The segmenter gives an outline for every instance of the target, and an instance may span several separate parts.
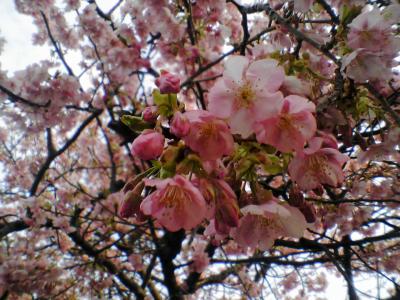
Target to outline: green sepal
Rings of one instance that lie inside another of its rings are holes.
[[[184,174],[188,174],[193,173],[198,175],[203,176],[205,175],[205,171],[204,171],[202,166],[202,162],[198,156],[194,154],[189,154],[186,158],[181,161],[177,166],[177,171],[180,173]]]
[[[158,91],[157,89],[153,91],[153,99],[154,103],[158,108],[158,110],[159,114],[165,117],[169,117],[173,115],[175,111],[178,107],[177,94],[161,94],[159,90]]]

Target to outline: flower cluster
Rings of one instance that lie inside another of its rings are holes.
[[[170,231],[189,230],[208,223],[205,234],[220,240],[230,236],[243,248],[266,250],[272,247],[278,237],[301,237],[307,225],[307,220],[315,221],[315,214],[305,202],[297,206],[279,200],[263,189],[253,190],[254,197],[248,197],[248,201],[240,200],[232,185],[226,164],[233,164],[242,144],[252,140],[259,145],[273,147],[275,161],[286,155],[294,156],[288,166],[288,172],[294,182],[303,190],[321,189],[322,185],[339,186],[344,180],[342,166],[348,158],[338,151],[337,142],[332,136],[317,130],[315,115],[315,104],[302,95],[288,94],[291,84],[284,85],[286,79],[293,83],[293,76],[286,76],[283,67],[274,59],[251,60],[244,56],[231,56],[226,61],[224,74],[211,89],[208,95],[208,110],[190,110],[182,112],[176,100],[176,95],[179,91],[179,78],[165,70],[155,82],[161,91],[154,94],[156,106],[150,110],[153,117],[145,117],[150,113],[145,111],[143,116],[159,130],[146,129],[132,142],[131,154],[144,160],[153,160],[160,157],[161,179],[145,179],[144,184],[149,193],[146,197],[142,196],[143,185],[132,197],[134,189],[129,187],[120,213],[124,217],[136,216],[138,220],[146,216],[152,216],[159,225]],[[162,124],[158,119],[168,119],[171,137],[164,139]],[[255,164],[271,160],[266,152],[259,151]],[[234,171],[236,179],[240,179],[241,174]],[[257,168],[247,172],[258,174]]]
[[[396,22],[396,18],[391,18],[391,15],[400,9],[400,5],[393,5],[386,8],[383,12],[376,8],[369,11],[365,11],[356,17],[349,26],[350,30],[347,36],[348,41],[347,45],[354,51],[344,57],[342,69],[347,68],[346,72],[349,77],[359,82],[364,82],[368,80],[375,81],[385,81],[392,76],[393,58],[397,57],[400,50],[400,40],[392,32],[392,25]]]

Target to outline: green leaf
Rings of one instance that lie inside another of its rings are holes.
[[[251,181],[254,177],[255,173],[254,167],[259,163],[259,160],[254,156],[256,155],[250,155],[240,160],[236,167],[236,179],[238,179],[242,178],[242,179]]]
[[[340,17],[340,22],[342,25],[346,25],[351,23],[361,12],[362,8],[361,6],[354,6],[354,5],[350,7],[346,5],[343,5],[341,10]]]
[[[264,170],[270,174],[271,175],[275,175],[283,172],[283,169],[281,161],[277,156],[273,155],[268,155],[268,162],[266,162],[263,166]]]
[[[146,122],[140,117],[129,115],[123,115],[121,118],[122,123],[129,127],[132,131],[139,132],[140,132],[146,129],[150,129],[151,127],[151,125],[150,124]]]

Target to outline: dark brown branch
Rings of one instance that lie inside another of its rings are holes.
[[[241,45],[240,52],[241,55],[245,55],[245,54],[247,43],[250,37],[250,35],[248,27],[247,13],[246,12],[241,5],[240,5],[234,0],[230,0],[229,2],[233,3],[239,11],[242,17],[241,25],[242,27],[243,32],[243,36]]]
[[[69,75],[75,77],[74,73],[71,68],[66,61],[60,45],[58,45],[58,44],[51,32],[50,26],[48,22],[47,18],[43,11],[40,11],[41,14],[49,37],[51,42],[53,45],[58,56],[62,62],[67,71]]]
[[[354,285],[353,276],[352,272],[351,259],[352,255],[351,248],[349,245],[345,245],[344,248],[343,265],[346,275],[346,279],[348,288],[348,292],[349,300],[356,300],[358,299]],[[347,244],[351,241],[350,236],[344,236],[343,241]]]
[[[275,10],[271,8],[269,4],[263,4],[261,5],[256,5],[247,7],[243,6],[242,9],[248,14],[265,11],[275,22],[282,26],[295,36],[298,40],[302,40],[306,42],[318,50],[327,57],[340,66],[340,61],[331,53],[327,50],[321,45],[300,31],[291,26],[289,22],[287,22],[285,18],[281,17]]]
[[[45,108],[50,106],[51,100],[49,100],[44,104],[40,104],[32,102],[20,96],[13,93],[12,91],[1,85],[0,86],[0,91],[4,93],[8,96],[8,99],[12,102],[17,103],[15,102],[20,102],[26,105],[37,108]]]
[[[102,110],[98,110],[95,112],[84,121],[82,123],[75,132],[71,138],[67,140],[65,144],[57,151],[49,151],[50,154],[35,176],[35,178],[29,191],[31,196],[35,195],[35,194],[40,183],[46,172],[55,158],[62,154],[64,152],[75,142],[87,125],[89,125],[93,119],[94,119],[102,113]]]
[[[388,102],[371,84],[367,83],[365,85],[370,93],[377,99],[385,111],[389,113],[396,123],[398,127],[399,125],[400,127],[400,117],[392,108]]]
[[[21,231],[26,229],[29,227],[24,221],[20,220],[16,221],[15,221],[3,224],[0,225],[0,240],[1,242],[2,238],[6,236],[11,233]]]
[[[223,54],[218,58],[210,63],[199,68],[193,75],[188,78],[181,84],[181,88],[182,88],[191,84],[192,84],[193,80],[200,75],[223,60],[223,59],[241,49],[241,44],[239,44],[234,47],[234,48]],[[251,38],[247,41],[247,44],[249,44],[260,39],[263,35],[276,29],[274,28],[276,27],[268,27]]]
[[[133,292],[138,299],[144,299],[146,294],[140,286],[135,282],[131,280],[121,271],[109,260],[99,255],[97,250],[95,249],[87,242],[81,237],[77,231],[76,231],[69,234],[70,238],[79,246],[80,246],[85,253],[95,259],[96,263],[106,268],[109,273],[115,275],[129,290]]]
[[[339,24],[339,19],[337,15],[335,13],[330,5],[324,0],[317,0],[317,1],[326,11],[330,16],[332,21],[336,24]]]

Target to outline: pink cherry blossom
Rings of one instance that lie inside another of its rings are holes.
[[[289,165],[289,173],[292,178],[302,189],[307,190],[315,189],[321,184],[326,184],[335,187],[342,183],[344,179],[344,175],[342,170],[342,166],[348,159],[348,157],[337,150],[332,148],[323,148],[323,138],[316,137],[309,141],[309,147],[302,152],[298,153],[292,160]]]
[[[130,264],[131,264],[136,271],[142,271],[144,268],[145,267],[143,263],[143,256],[139,254],[134,253],[130,255],[129,254],[128,260]]]
[[[131,146],[131,154],[140,158],[140,159],[147,160],[155,159],[161,155],[164,147],[164,136],[160,133],[154,130],[147,129],[142,132],[133,142]]]
[[[194,243],[193,248],[193,253],[192,257],[193,263],[191,267],[194,271],[198,273],[202,273],[207,267],[209,265],[210,259],[207,252],[206,251],[207,243],[204,241],[198,241]]]
[[[189,132],[183,139],[188,147],[199,154],[200,157],[205,160],[215,160],[222,157],[224,155],[231,155],[234,149],[234,141],[227,125],[225,122],[217,118],[207,111],[199,110],[184,112],[183,116],[189,120],[190,126]]]
[[[374,10],[364,12],[355,18],[349,26],[350,30],[348,36],[348,46],[354,50],[362,48],[368,51],[384,53],[395,53],[399,45],[398,42],[391,33],[391,24],[384,19],[379,9],[372,9]]]
[[[236,242],[243,247],[249,247],[253,249],[267,250],[273,246],[275,240],[280,237],[301,237],[307,225],[306,221],[302,213],[297,208],[288,206],[283,206],[275,201],[271,201],[261,205],[249,205],[242,208],[243,217],[240,219],[238,228],[233,230],[232,235]]]
[[[140,208],[144,214],[152,216],[163,226],[168,230],[173,232],[182,229],[189,230],[200,224],[204,219],[206,215],[206,203],[200,192],[191,182],[181,175],[176,175],[172,178],[168,178],[163,180],[157,179],[149,179],[145,180],[145,186],[155,186],[157,189],[144,199],[140,207]]]
[[[180,78],[177,76],[168,72],[169,71],[162,70],[161,73],[160,77],[156,79],[155,83],[160,90],[160,93],[164,94],[173,93],[178,93],[180,90]]]
[[[174,115],[170,124],[171,133],[178,137],[183,137],[187,135],[189,133],[190,129],[190,124],[188,118],[178,111]]]
[[[358,82],[363,82],[368,80],[387,81],[392,75],[393,59],[397,56],[400,49],[400,40],[392,34],[392,30],[391,26],[393,22],[386,12],[382,13],[380,10],[376,8],[370,11],[365,11],[355,18],[349,26],[350,30],[348,36],[348,44],[354,51],[343,58],[342,70],[347,67],[347,75]]]
[[[244,138],[248,137],[253,131],[253,122],[263,117],[271,104],[275,102],[280,102],[283,98],[282,93],[278,91],[284,80],[285,75],[282,67],[278,66],[278,61],[271,59],[264,59],[255,61],[250,63],[249,59],[243,56],[230,56],[226,62],[223,77],[217,80],[216,84],[212,88],[208,96],[208,109],[211,113],[220,118],[226,119],[233,134],[239,134]]]
[[[303,149],[305,142],[309,140],[316,132],[316,121],[312,113],[315,112],[315,105],[305,98],[298,96],[292,95],[285,98],[283,103],[276,103],[275,110],[271,109],[270,115],[265,119],[256,123],[254,127],[255,129],[257,140],[261,143],[269,144],[277,148],[279,151],[286,152]]]

